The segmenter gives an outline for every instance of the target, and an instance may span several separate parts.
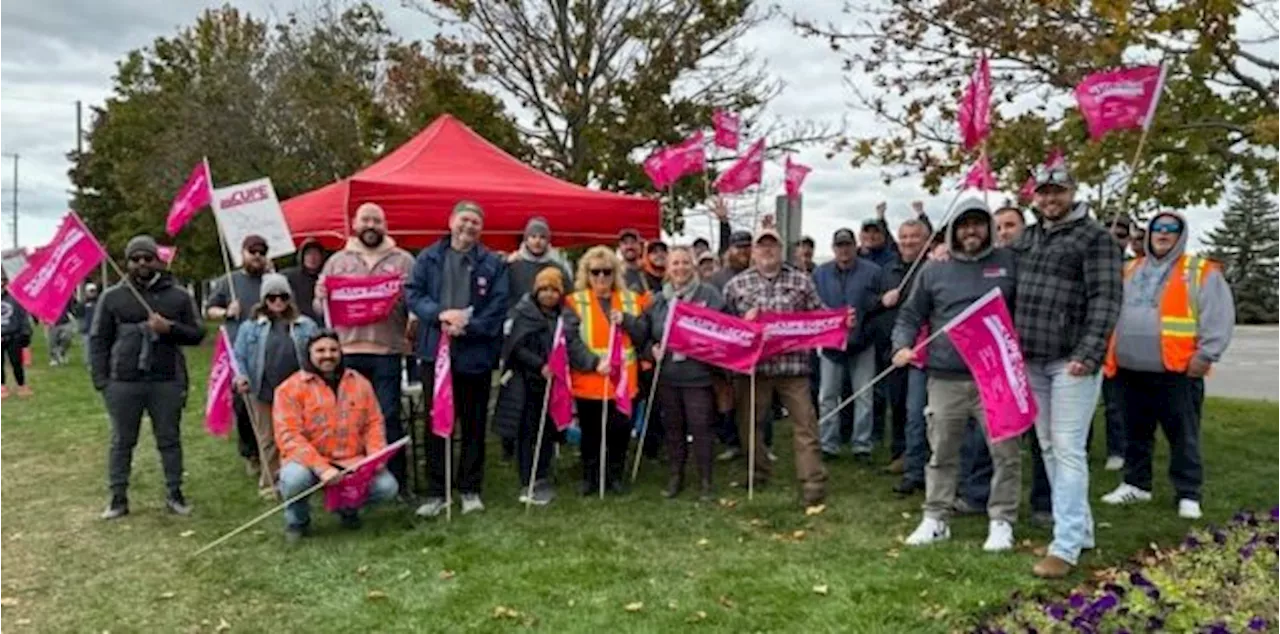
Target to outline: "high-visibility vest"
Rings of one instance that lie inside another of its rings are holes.
[[[1184,254],[1173,264],[1164,288],[1160,304],[1161,329],[1160,334],[1161,356],[1166,372],[1185,373],[1198,347],[1199,293],[1208,274],[1218,268],[1215,263],[1199,256]],[[1116,333],[1112,332],[1103,369],[1105,377],[1113,377],[1118,367],[1116,357]],[[1125,264],[1124,278],[1127,282],[1139,265],[1146,260],[1144,256]]]
[[[603,311],[595,294],[588,289],[572,293],[565,301],[580,319],[580,337],[588,349],[602,359],[608,359],[611,324],[608,315]],[[614,396],[614,386],[608,377],[600,375],[592,369],[586,371],[571,368],[571,386],[574,397],[592,400],[611,400]],[[630,395],[634,398],[638,392],[638,381],[637,352],[625,329],[619,328],[621,335],[614,345],[621,345],[627,369],[627,378]],[[619,291],[615,290],[610,297],[610,308],[638,318],[643,308],[639,296],[628,290]]]

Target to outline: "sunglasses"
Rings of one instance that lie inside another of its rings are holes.
[[[612,276],[614,272],[613,269],[591,269],[590,274],[595,277],[603,277]]]
[[[264,297],[267,302],[274,301],[287,301],[291,298],[289,294],[269,294]]]
[[[250,254],[257,256],[266,256],[268,252],[267,248],[259,247],[254,247],[245,250]]]
[[[129,261],[139,263],[150,263],[156,261],[156,257],[148,254],[140,254],[129,257]]]
[[[1182,229],[1181,223],[1171,221],[1169,222],[1162,222],[1151,224],[1151,231],[1155,233],[1180,233]]]

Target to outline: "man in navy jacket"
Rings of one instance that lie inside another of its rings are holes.
[[[462,201],[455,206],[449,220],[450,234],[418,255],[406,292],[408,307],[421,320],[420,353],[426,367],[423,383],[428,387],[434,384],[434,363],[441,335],[450,337],[451,365],[456,421],[461,427],[461,454],[456,485],[461,494],[463,514],[484,510],[480,495],[484,469],[485,423],[491,385],[491,373],[497,364],[502,342],[503,323],[508,312],[509,284],[507,267],[503,258],[479,243],[484,217],[482,208],[474,202]],[[427,501],[416,511],[421,517],[436,517],[446,508],[445,467],[446,439],[427,433],[428,486]]]

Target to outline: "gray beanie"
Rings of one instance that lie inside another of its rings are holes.
[[[129,240],[126,246],[125,253],[125,257],[129,258],[136,252],[142,252],[150,254],[154,257],[158,257],[158,246],[155,240],[149,235],[142,234],[134,237]]]
[[[291,287],[286,277],[278,273],[267,273],[262,278],[260,295],[264,300],[268,295],[279,294],[284,294],[292,296],[292,292]]]
[[[523,232],[526,237],[534,235],[538,235],[550,238],[550,230],[549,225],[545,218],[539,216],[530,219],[527,224]]]

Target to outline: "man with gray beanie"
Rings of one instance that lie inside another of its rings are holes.
[[[159,261],[157,243],[148,235],[138,235],[126,243],[127,277],[101,294],[90,333],[92,384],[103,395],[112,428],[107,473],[112,499],[101,517],[110,520],[129,514],[127,495],[133,450],[137,442],[142,415],[145,411],[151,420],[167,486],[166,507],[177,515],[189,515],[192,509],[181,492],[183,464],[179,425],[189,382],[182,346],[199,346],[205,334],[192,296],[178,284]]]

